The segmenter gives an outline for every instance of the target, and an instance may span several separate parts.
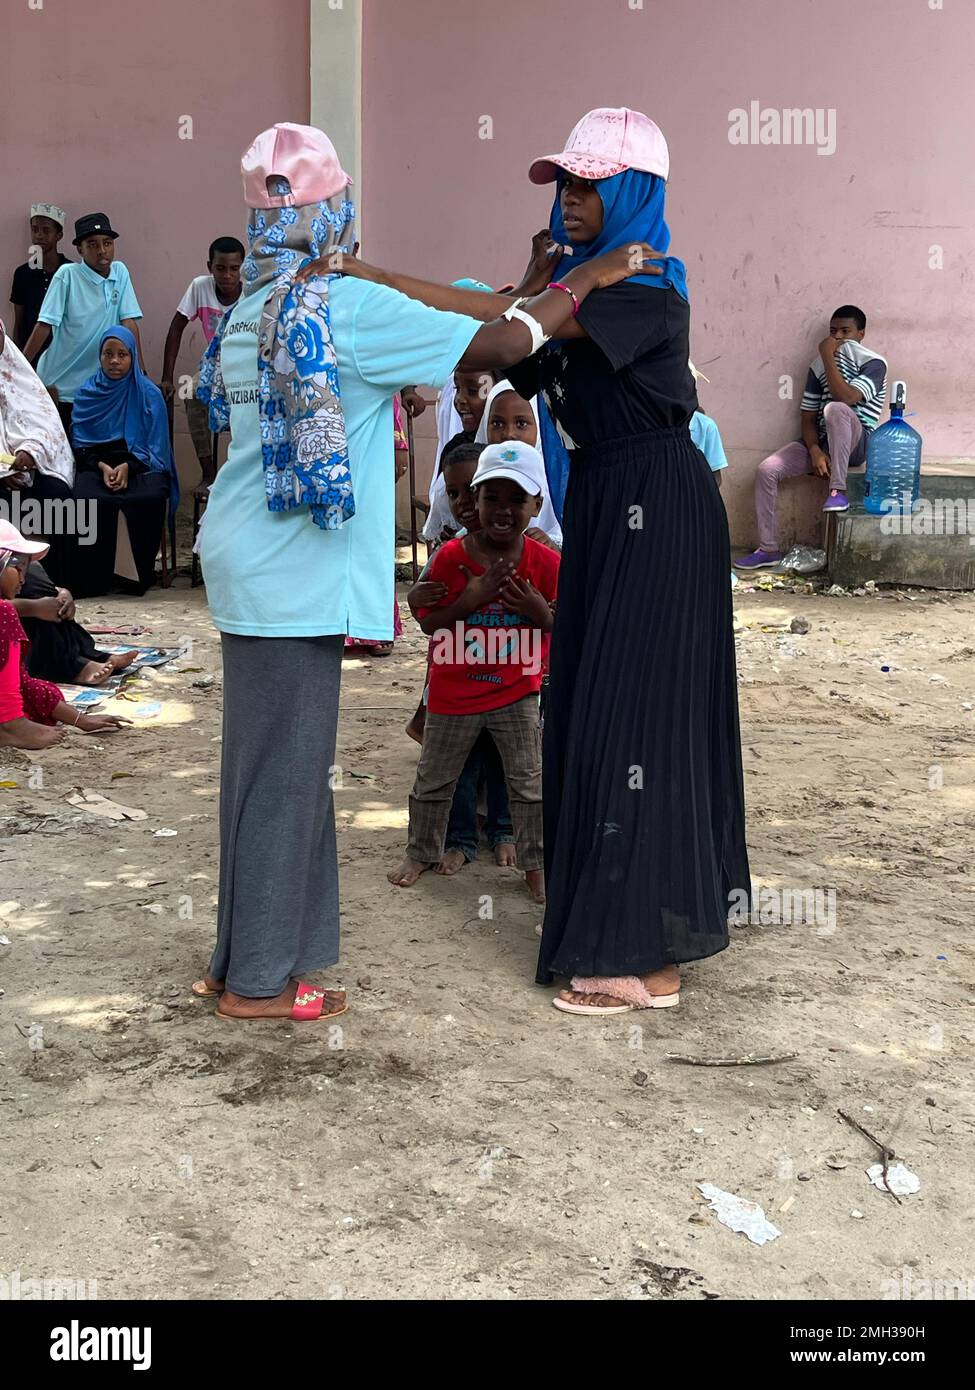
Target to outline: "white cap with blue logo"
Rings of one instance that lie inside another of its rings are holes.
[[[475,488],[480,484],[496,478],[506,478],[517,483],[528,494],[534,496],[541,495],[545,488],[545,473],[544,460],[537,449],[519,440],[513,440],[487,446],[481,453],[471,486]]]

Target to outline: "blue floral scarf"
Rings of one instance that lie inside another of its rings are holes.
[[[262,314],[258,347],[258,395],[265,490],[269,511],[283,511],[306,505],[315,524],[323,529],[337,529],[356,513],[335,351],[332,339],[328,294],[333,275],[317,276],[297,285],[294,275],[311,259],[352,248],[355,208],[347,198],[339,197],[307,206],[251,211],[248,229],[250,251],[242,266],[245,296],[263,292],[272,283]],[[209,407],[211,428],[218,433],[230,429],[230,408],[226,396],[220,362],[222,340],[232,309],[224,317],[202,362],[197,395]]]

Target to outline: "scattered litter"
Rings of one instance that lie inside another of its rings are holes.
[[[930,683],[947,684],[946,678],[939,674],[937,674],[930,677]]]
[[[215,677],[212,675],[205,675],[201,679],[191,682],[193,688],[202,689],[208,689],[215,684]]]
[[[763,1209],[756,1203],[727,1192],[708,1183],[698,1183],[697,1187],[707,1201],[719,1221],[733,1231],[744,1233],[753,1244],[762,1245],[782,1235],[781,1231],[766,1219]]]
[[[68,684],[59,686],[67,703],[74,709],[82,708],[88,710],[96,708],[105,702],[108,697],[108,693],[105,688],[95,688]]]
[[[11,942],[9,937],[5,935],[0,935],[0,946],[9,946]]]
[[[776,573],[791,571],[800,574],[810,574],[819,572],[826,567],[826,554],[824,550],[807,546],[797,545],[791,548],[781,561]]]
[[[864,587],[865,591],[870,594],[875,593],[877,589],[876,581],[872,580],[865,581]]]
[[[145,820],[148,814],[142,810],[125,806],[89,789],[81,788],[65,798],[68,804],[81,807],[92,814],[102,816],[116,822],[124,820]]]
[[[944,954],[940,954],[936,956],[936,960],[943,961],[947,961],[948,957]]]
[[[881,1191],[886,1191],[896,1196],[910,1195],[919,1191],[921,1185],[919,1177],[911,1172],[901,1161],[885,1167],[884,1163],[876,1163],[866,1170],[866,1175],[873,1185]]]
[[[644,1070],[638,1070],[633,1075],[632,1081],[639,1087],[643,1087],[646,1085],[650,1075]]]
[[[964,701],[960,703],[962,708],[969,711],[973,709],[973,703],[969,701]]]
[[[134,774],[126,771],[116,771],[111,774],[111,781],[127,778],[131,778]]]
[[[797,615],[792,618],[789,628],[790,632],[796,634],[806,634],[810,632],[811,626],[809,619],[804,616]]]
[[[855,1219],[863,1219],[863,1212],[857,1209],[853,1209],[850,1214],[851,1217]]]
[[[784,1214],[788,1212],[795,1203],[796,1199],[795,1195],[793,1193],[778,1209],[780,1214]]]
[[[833,584],[825,591],[827,596],[848,596],[848,591],[839,584]]]
[[[162,828],[152,833],[154,838],[176,837],[178,833],[178,830],[167,828]]]
[[[0,789],[18,789],[19,783],[13,780],[2,780],[0,783]]]
[[[827,1166],[831,1169],[839,1171],[844,1169],[849,1166],[848,1160],[842,1159],[832,1155],[827,1157],[826,1162]]]
[[[131,711],[131,717],[135,719],[149,719],[154,717],[160,713],[162,709],[162,703],[159,701],[153,701],[139,705]]]
[[[155,915],[159,915],[163,913],[164,910],[163,905],[156,903],[149,903],[147,904],[140,904],[143,909]]]
[[[892,668],[888,665],[884,665],[880,668],[883,673],[889,673]]]

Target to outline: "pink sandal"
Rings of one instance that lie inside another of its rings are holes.
[[[585,1015],[609,1015],[644,1009],[658,1009],[674,1007],[679,1004],[679,990],[667,995],[651,995],[640,978],[636,976],[621,977],[573,977],[569,992],[591,995],[600,995],[620,1000],[620,1004],[612,1005],[578,1004],[557,995],[552,1001],[554,1007],[563,1012]]]
[[[268,1021],[289,1023],[293,1021],[320,1022],[329,1022],[348,1011],[346,991],[323,990],[299,981],[289,1015],[269,1015],[255,1014],[243,1015],[223,1013],[218,1006],[214,1016],[223,1021],[242,1023],[261,1021]]]

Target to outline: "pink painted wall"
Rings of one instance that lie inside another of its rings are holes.
[[[29,205],[39,199],[64,207],[70,220],[88,211],[105,211],[120,233],[116,255],[127,264],[145,315],[141,330],[150,374],[159,380],[165,336],[179,298],[192,275],[204,273],[208,244],[218,235],[242,236],[245,222],[239,173],[239,157],[256,133],[277,120],[308,121],[308,0],[222,0],[167,0],[160,6],[121,0],[46,0],[42,10],[28,10],[27,0],[4,0],[0,44],[4,59],[4,194],[0,217],[0,250],[4,278],[2,315],[12,321],[8,276],[27,257]],[[180,410],[176,411],[178,455],[183,481],[194,485],[199,474]],[[178,371],[193,372],[204,347],[198,324],[186,332]],[[178,138],[179,118],[193,117],[193,140]],[[61,248],[76,260],[69,230]]]
[[[367,257],[444,281],[467,273],[495,283],[518,278],[527,259],[530,234],[548,222],[551,194],[527,182],[529,159],[557,149],[578,117],[593,105],[629,105],[650,113],[668,136],[671,152],[669,211],[673,250],[687,262],[691,292],[693,357],[713,383],[701,388],[701,404],[719,422],[732,465],[724,487],[735,540],[753,541],[752,483],[757,462],[776,445],[796,436],[802,379],[833,308],[850,300],[868,313],[867,343],[888,357],[893,377],[905,377],[928,456],[975,456],[975,332],[969,311],[975,266],[971,141],[975,109],[970,63],[975,47],[975,6],[950,1],[933,11],[926,0],[735,0],[646,0],[641,10],[625,0],[547,0],[444,7],[442,0],[365,0],[363,44],[363,185]],[[754,100],[763,106],[836,108],[836,152],[820,156],[814,147],[729,144],[729,112]],[[783,524],[808,533],[819,520],[812,483],[783,491]],[[794,378],[796,399],[779,399],[781,374]],[[929,269],[929,246],[943,246],[944,269]],[[482,115],[493,117],[493,140],[477,138]]]

